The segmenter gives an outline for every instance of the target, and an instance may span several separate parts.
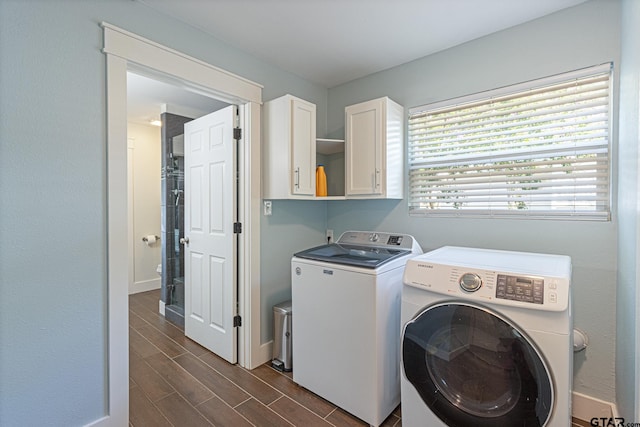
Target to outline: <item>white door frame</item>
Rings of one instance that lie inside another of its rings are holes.
[[[261,197],[260,108],[262,101],[262,86],[184,54],[103,22],[107,85],[107,236],[108,243],[107,282],[108,289],[107,306],[107,357],[108,393],[107,416],[90,424],[96,426],[128,426],[129,392],[128,341],[128,234],[127,161],[127,70],[143,71],[154,78],[194,89],[226,102],[240,105],[240,119],[243,130],[241,149],[242,162],[240,166],[243,178],[240,190],[240,220],[244,226],[239,242],[240,264],[239,293],[239,311],[243,319],[238,338],[239,345],[238,360],[240,365],[251,369],[270,359],[269,346],[260,345],[260,201]]]

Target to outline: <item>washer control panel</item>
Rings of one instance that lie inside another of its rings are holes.
[[[470,292],[474,292],[478,290],[482,285],[482,281],[481,277],[477,274],[473,273],[464,273],[460,278],[458,282],[463,291]]]
[[[341,244],[345,244],[365,246],[390,247],[413,250],[418,253],[422,253],[422,251],[413,237],[409,235],[392,233],[359,231],[347,231],[341,235],[336,243]]]
[[[453,248],[456,252],[451,249],[446,253],[435,251],[409,259],[406,264],[403,279],[405,285],[422,289],[429,292],[446,295],[453,299],[473,301],[545,311],[562,311],[568,308],[570,292],[571,271],[569,258],[561,256],[540,256],[518,253],[517,256],[506,252],[486,251]],[[473,265],[469,259],[482,258]]]
[[[544,279],[539,277],[517,276],[502,274],[498,274],[497,278],[495,298],[499,299],[503,299],[538,304],[544,304]]]
[[[496,298],[517,301],[527,302],[535,304],[544,304],[544,279],[540,277],[511,276],[504,274],[498,274],[496,286]]]

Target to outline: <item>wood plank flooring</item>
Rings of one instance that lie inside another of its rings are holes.
[[[282,373],[273,369],[267,364],[250,371],[236,365],[232,365],[185,337],[182,329],[167,321],[158,312],[159,290],[130,295],[129,300],[130,350],[130,427],[159,426],[191,427],[202,426],[251,426],[264,427],[279,426],[330,427],[366,426],[367,424],[293,382],[291,373]],[[383,422],[383,427],[401,427],[400,407]]]
[[[230,364],[184,336],[184,330],[165,320],[158,312],[159,290],[129,295],[130,348],[129,352],[130,374],[130,427],[196,427],[200,426],[263,427],[289,426],[320,427],[334,426],[339,427],[366,426],[367,424],[293,382],[291,373],[282,373],[273,369],[267,364],[250,371],[239,366]],[[383,423],[382,427],[402,427],[400,406]],[[572,427],[589,425],[582,421],[575,419]]]

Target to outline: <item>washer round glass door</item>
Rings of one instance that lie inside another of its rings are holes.
[[[446,303],[427,308],[405,326],[402,345],[403,366],[406,377],[434,414],[450,427],[485,426],[544,426],[550,416],[553,405],[553,389],[547,367],[539,353],[523,332],[503,318],[488,309],[470,304]]]

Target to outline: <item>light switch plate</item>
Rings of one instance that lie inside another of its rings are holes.
[[[268,200],[264,200],[263,203],[263,212],[264,216],[268,216],[272,215],[272,201]]]

